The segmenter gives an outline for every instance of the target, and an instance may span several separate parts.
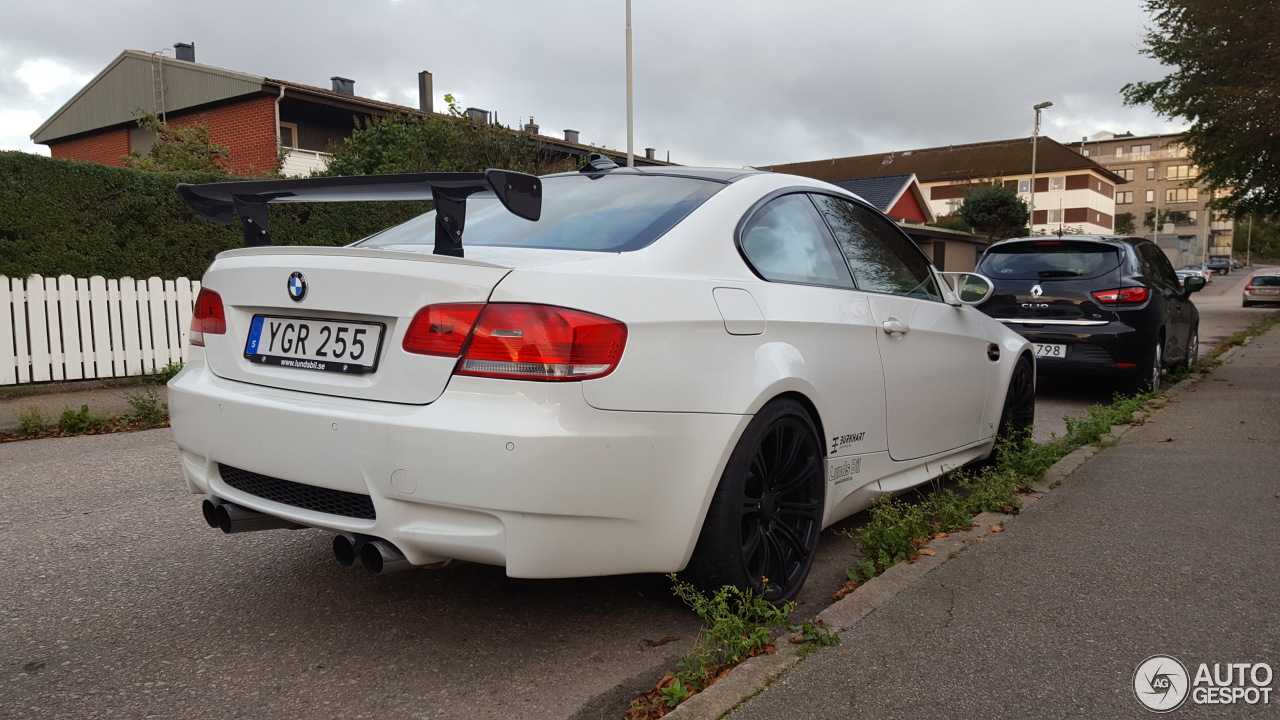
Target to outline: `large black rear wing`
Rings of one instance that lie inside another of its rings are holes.
[[[463,257],[462,240],[467,197],[480,192],[493,192],[505,208],[514,215],[532,221],[539,220],[541,209],[541,180],[535,176],[506,170],[490,169],[480,173],[424,173],[227,182],[204,184],[178,184],[178,191],[190,208],[204,218],[220,224],[229,224],[235,215],[239,215],[246,247],[270,245],[267,204],[286,202],[412,201],[431,200],[436,204],[435,254]]]

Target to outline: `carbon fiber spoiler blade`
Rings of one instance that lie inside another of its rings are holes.
[[[267,220],[267,205],[271,203],[292,202],[412,201],[431,200],[436,203],[435,253],[461,257],[466,199],[477,192],[493,192],[509,212],[530,221],[539,220],[541,210],[541,180],[535,176],[506,170],[490,169],[482,173],[423,173],[246,181],[200,184],[179,184],[176,189],[189,207],[206,220],[228,225],[237,214],[240,218],[246,247],[271,244]]]

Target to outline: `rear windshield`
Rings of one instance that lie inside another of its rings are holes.
[[[723,183],[695,178],[625,174],[573,175],[546,177],[543,182],[543,203],[540,220],[533,222],[520,218],[505,210],[492,193],[475,194],[467,200],[462,246],[497,246],[611,252],[631,251],[647,246],[670,229],[721,188]],[[358,243],[360,247],[382,248],[396,246],[434,245],[436,212],[432,211],[404,223],[388,229]]]
[[[1270,275],[1268,276],[1255,276],[1252,280],[1252,285],[1256,287],[1261,286],[1276,287],[1280,287],[1280,275]]]
[[[1118,249],[1112,246],[1054,241],[1010,243],[1006,248],[996,245],[989,248],[979,264],[977,271],[994,279],[1016,279],[1035,280],[1059,278],[1093,278],[1109,273],[1121,265],[1122,258]]]

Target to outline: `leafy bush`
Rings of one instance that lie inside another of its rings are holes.
[[[59,420],[58,427],[67,434],[81,434],[100,429],[106,425],[109,419],[105,414],[91,411],[87,405],[82,405],[78,411],[70,408],[64,409]]]
[[[218,252],[244,246],[239,224],[217,225],[194,214],[176,193],[176,183],[220,182],[236,179],[223,175],[195,172],[152,172],[77,161],[60,160],[17,151],[0,151],[0,276],[25,277],[29,275],[91,277],[200,277]],[[300,203],[272,206],[269,227],[276,245],[345,245],[425,211],[429,203]]]
[[[19,424],[20,431],[27,436],[35,436],[40,435],[47,431],[49,423],[38,406],[31,405],[23,408],[17,416],[17,420]]]
[[[139,421],[147,427],[152,428],[167,426],[169,420],[168,405],[159,399],[159,394],[153,387],[148,387],[143,390],[130,395],[127,400],[133,411],[132,419]]]

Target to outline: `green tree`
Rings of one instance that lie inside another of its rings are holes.
[[[970,192],[965,199],[959,210],[960,217],[973,228],[993,241],[1014,237],[1025,230],[1030,219],[1030,214],[1027,203],[1012,190],[999,183]]]
[[[207,172],[227,174],[230,152],[227,147],[213,143],[207,127],[202,124],[178,127],[170,126],[151,113],[138,118],[137,123],[140,128],[154,131],[156,136],[152,147],[145,153],[135,150],[123,157],[126,167],[142,170],[165,172]]]
[[[1280,32],[1280,4],[1272,0],[1146,0],[1145,6],[1152,18],[1141,52],[1173,70],[1162,80],[1126,84],[1121,90],[1128,105],[1150,105],[1158,114],[1192,123],[1181,139],[1200,172],[1200,184],[1217,194],[1211,205],[1238,217],[1251,213],[1280,218]]]
[[[1157,223],[1155,219],[1156,209],[1153,207],[1146,210],[1143,220],[1143,228],[1148,229],[1154,232],[1157,228]],[[1159,214],[1159,227],[1163,227],[1163,225],[1171,221],[1170,211],[1166,210],[1161,210]]]
[[[1132,212],[1126,212],[1115,215],[1115,232],[1120,235],[1136,235],[1135,216]]]
[[[451,112],[447,115],[400,114],[384,117],[373,117],[359,123],[346,143],[329,147],[333,158],[324,175],[354,175],[423,172],[472,172],[494,167],[538,174],[573,169],[574,162],[540,149],[530,134],[492,124],[473,121],[463,117],[451,95],[445,95]]]
[[[1246,252],[1253,261],[1280,261],[1280,218],[1267,219],[1253,218],[1236,223],[1233,235],[1234,250],[1237,257],[1244,258]]]
[[[957,214],[950,214],[937,217],[932,226],[937,228],[953,230],[969,233],[973,233],[973,228]]]

